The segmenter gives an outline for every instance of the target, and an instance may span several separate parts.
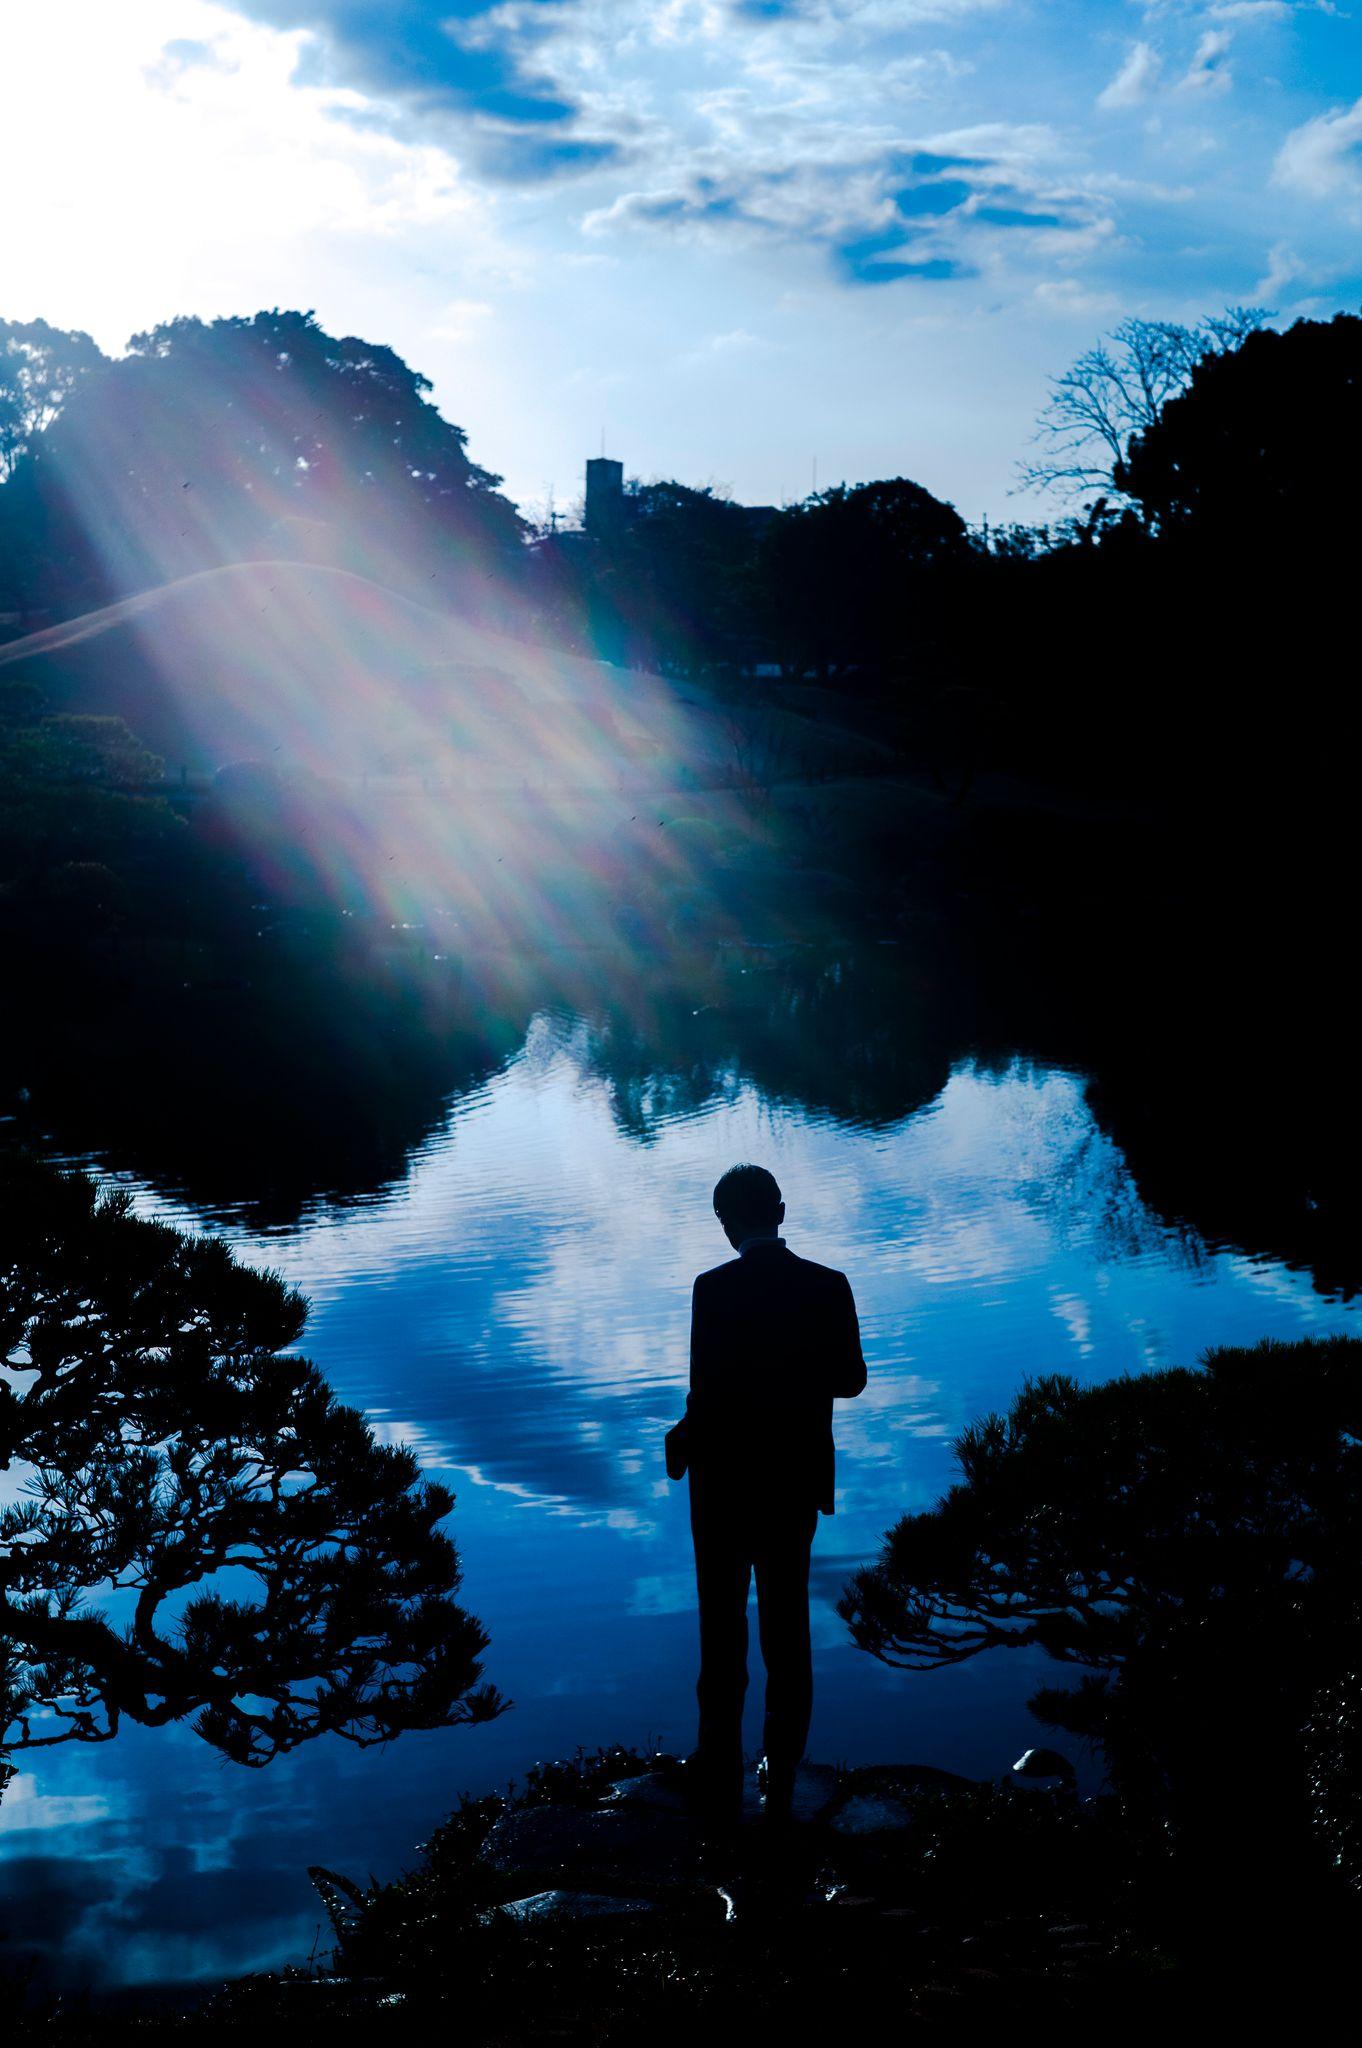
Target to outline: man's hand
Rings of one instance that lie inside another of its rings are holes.
[[[666,1470],[669,1480],[678,1481],[685,1477],[689,1461],[689,1439],[688,1419],[684,1417],[665,1435],[664,1444]]]

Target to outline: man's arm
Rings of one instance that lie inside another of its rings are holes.
[[[691,1446],[691,1422],[696,1397],[697,1377],[703,1379],[708,1335],[707,1321],[703,1312],[700,1282],[698,1277],[693,1287],[690,1347],[690,1391],[687,1398],[686,1412],[667,1434],[664,1440],[666,1471],[671,1480],[680,1480],[685,1476],[689,1465]]]
[[[867,1384],[867,1370],[862,1351],[857,1313],[851,1287],[845,1276],[838,1273],[833,1301],[832,1340],[829,1350],[831,1374],[831,1392],[834,1398],[853,1398],[861,1394]]]
[[[693,1411],[697,1405],[703,1405],[704,1390],[712,1375],[714,1330],[708,1302],[708,1289],[703,1285],[706,1275],[698,1275],[693,1285],[690,1336],[690,1367],[688,1409]]]

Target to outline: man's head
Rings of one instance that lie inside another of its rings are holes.
[[[736,1248],[749,1238],[775,1235],[784,1219],[785,1209],[778,1184],[772,1174],[762,1167],[750,1164],[740,1164],[729,1169],[719,1180],[714,1190],[713,1201],[715,1212],[731,1244]]]

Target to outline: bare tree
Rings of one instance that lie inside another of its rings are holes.
[[[796,764],[790,721],[769,705],[744,705],[731,707],[724,721],[724,732],[731,751],[730,786],[743,794],[756,810],[768,809],[776,784],[793,774]]]
[[[1232,352],[1272,317],[1266,308],[1235,306],[1193,325],[1129,318],[1082,355],[1061,377],[1052,381],[1050,400],[1038,418],[1033,444],[1038,453],[1018,467],[1020,487],[1054,491],[1074,499],[1092,488],[1123,497],[1112,480],[1117,465],[1124,460],[1131,438],[1154,425],[1166,403],[1186,388],[1196,364],[1206,355]]]

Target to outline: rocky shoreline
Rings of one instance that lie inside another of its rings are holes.
[[[888,1764],[853,1770],[808,1763],[799,1772],[791,1824],[773,1829],[763,1816],[756,1771],[749,1771],[737,1837],[710,1839],[689,1815],[678,1761],[619,1749],[537,1769],[514,1797],[467,1800],[426,1845],[423,1864],[398,1882],[362,1890],[334,1871],[312,1870],[337,1938],[332,1967],[320,1977],[260,1979],[217,2000],[217,2011],[367,2015],[372,2023],[419,2022],[456,2006],[470,2040],[667,2040],[703,2029],[718,2040],[776,2022],[794,2040],[834,2027],[854,1978],[857,2000],[889,2001],[923,2027],[958,2013],[962,1999],[979,2018],[1081,2012],[1100,1983],[1148,1975],[1148,1959],[1095,1909],[1110,1889],[1094,1882],[1104,1829],[1099,1803],[1077,1798],[1072,1767],[1052,1751],[1032,1751],[998,1783],[979,1783],[924,1765]]]
[[[1281,1954],[1229,1957],[1208,1916],[1190,1942],[1166,1939],[1170,1859],[1132,1835],[1130,1817],[1111,1796],[1080,1797],[1067,1759],[1034,1749],[996,1781],[975,1782],[920,1764],[801,1768],[791,1823],[769,1827],[752,1771],[737,1835],[712,1840],[690,1818],[678,1760],[618,1748],[536,1768],[509,1794],[466,1798],[421,1848],[421,1862],[397,1880],[364,1886],[320,1866],[309,1872],[334,1930],[334,1952],[319,1964],[238,1980],[194,2000],[169,1997],[77,2013],[68,2008],[17,2014],[11,2038],[90,2045],[157,2036],[238,2042],[246,2030],[412,2042],[449,2034],[469,2048],[520,2048],[521,2043],[706,2048],[772,2036],[794,2045],[908,2030],[921,2039],[984,2039],[1000,2028],[1045,2030],[1052,2041],[1145,2039],[1152,2027],[1298,2027],[1328,2010],[1327,1931],[1308,1963],[1283,1922]]]

